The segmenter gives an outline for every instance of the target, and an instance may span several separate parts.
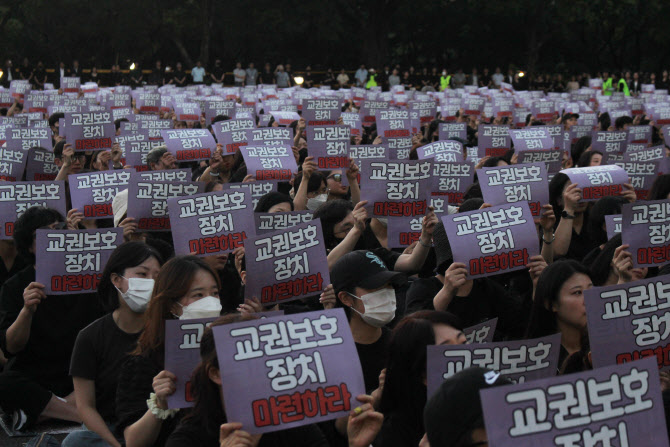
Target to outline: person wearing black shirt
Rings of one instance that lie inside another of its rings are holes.
[[[221,65],[221,60],[216,58],[215,65],[210,74],[210,78],[212,83],[219,84],[224,84],[225,71]]]
[[[187,77],[185,73],[184,73],[182,69],[182,65],[179,61],[176,65],[176,69],[173,73],[172,82],[175,86],[181,87],[185,86],[187,83]]]
[[[143,313],[150,299],[154,281],[160,269],[160,256],[153,248],[142,242],[128,242],[115,249],[105,266],[98,289],[98,296],[109,313],[95,321],[81,331],[77,337],[71,359],[70,372],[73,379],[78,411],[84,422],[84,430],[72,432],[63,441],[64,447],[85,445],[104,442],[119,447],[124,438],[114,434],[116,392],[118,383],[118,373],[130,352],[134,349],[143,326]]]
[[[165,82],[165,74],[160,60],[157,60],[154,68],[149,76],[148,80],[149,84],[154,85],[162,86]]]
[[[47,296],[43,291],[44,285],[35,282],[35,231],[40,228],[62,228],[63,219],[57,211],[41,207],[31,207],[15,222],[14,237],[19,255],[29,259],[30,265],[8,280],[0,291],[0,349],[10,358],[0,378],[0,405],[4,411],[13,415],[13,428],[19,431],[44,418],[51,418],[81,422],[74,401],[72,382],[68,374],[68,366],[76,336],[81,330],[103,313],[94,294],[75,294],[55,296]]]
[[[44,85],[47,80],[47,74],[41,61],[39,61],[36,68],[33,73],[33,81],[37,90],[44,90]]]
[[[29,63],[28,58],[24,58],[21,66],[19,70],[21,77],[24,80],[28,80],[30,84],[33,80],[33,68],[31,67]]]
[[[261,83],[264,84],[268,85],[275,84],[275,76],[273,72],[272,71],[270,63],[266,63],[263,70],[260,75]]]
[[[313,75],[311,71],[311,67],[307,66],[304,74],[303,75],[303,86],[306,88],[311,88],[314,84],[315,80]]]

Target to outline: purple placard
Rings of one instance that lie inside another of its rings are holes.
[[[592,150],[602,152],[603,154],[612,153],[621,153],[625,151],[628,141],[628,131],[592,131],[592,142],[591,146]]]
[[[119,192],[127,189],[132,171],[128,170],[110,170],[68,175],[72,207],[76,209],[83,214],[86,219],[97,219],[113,217],[112,202],[114,198]]]
[[[192,171],[186,167],[181,169],[163,170],[141,172],[137,174],[140,179],[146,181],[172,181],[187,182],[191,181],[192,175]]]
[[[494,334],[497,326],[498,319],[497,317],[464,329],[463,332],[466,338],[468,344],[479,343],[479,344],[490,343],[493,341]]]
[[[244,146],[239,148],[246,164],[248,174],[253,176],[257,180],[290,180],[298,168],[293,152],[290,146],[282,145],[274,145],[270,146]]]
[[[383,160],[388,159],[388,150],[387,146],[383,144],[374,145],[368,144],[370,145],[351,145],[349,148],[349,157],[355,161],[360,160]]]
[[[53,98],[51,95],[40,92],[34,92],[26,95],[23,111],[26,112],[39,112],[43,114],[47,113],[48,106],[53,105]]]
[[[61,77],[60,82],[60,89],[65,93],[79,93],[81,82],[80,77]]]
[[[161,130],[161,136],[168,149],[175,157],[179,161],[186,161],[209,160],[216,149],[216,142],[208,129],[172,129],[170,130]]]
[[[497,447],[548,446],[567,446],[668,447],[668,441],[660,387],[659,374],[651,358],[628,364],[608,367],[520,384],[483,389],[480,393],[487,437]]]
[[[412,139],[408,136],[409,137],[388,138],[384,141],[389,151],[389,159],[394,160],[408,160],[409,158],[410,151],[412,147]]]
[[[538,120],[545,122],[549,122],[556,118],[558,114],[556,108],[556,104],[554,101],[544,100],[537,100],[532,102],[531,107],[531,114]]]
[[[342,309],[332,309],[243,322],[212,327],[220,366],[227,420],[241,422],[246,431],[253,434],[265,433],[347,416],[352,409],[358,406],[356,396],[365,392],[362,372],[347,319]],[[296,366],[300,364],[301,374],[297,375]]]
[[[668,172],[667,167],[667,159],[664,158],[645,162],[639,161],[629,161],[617,162],[614,164],[625,170],[630,179],[629,183],[635,188],[636,195],[638,200],[646,200],[649,192],[657,176]]]
[[[372,216],[391,217],[405,217],[425,215],[427,207],[427,200],[432,183],[431,176],[433,164],[429,161],[363,161],[361,165],[361,200],[368,200],[366,208]]]
[[[430,123],[434,120],[437,113],[437,103],[433,101],[409,101],[409,111],[411,119],[418,119],[421,125]]]
[[[463,196],[465,192],[474,182],[475,169],[471,162],[437,162],[433,164],[433,183],[431,187],[431,204],[435,209],[436,214],[446,213],[446,204],[452,204],[456,205],[463,202]]]
[[[224,116],[232,117],[235,113],[236,109],[236,101],[210,100],[206,100],[204,103],[205,116],[207,124],[211,123],[214,118],[219,115]]]
[[[21,180],[25,169],[29,152],[22,149],[18,149],[0,148],[0,180],[13,181]]]
[[[46,181],[55,180],[59,170],[58,166],[55,163],[55,155],[49,151],[36,148],[31,148],[28,154],[28,157],[26,169],[26,181]]]
[[[319,98],[315,99],[302,99],[302,116],[306,121],[307,126],[324,125],[333,125],[337,123],[337,121],[341,114],[341,109],[340,102],[338,99]]]
[[[359,114],[361,118],[362,126],[367,127],[372,125],[375,121],[376,112],[379,110],[388,110],[391,105],[389,101],[364,100],[361,104]]]
[[[409,112],[406,110],[388,109],[390,110],[376,110],[376,118],[377,134],[385,139],[385,141],[392,138],[411,138],[412,135],[418,131],[418,120],[411,120],[409,116]]]
[[[313,216],[313,212],[308,210],[303,211],[280,212],[268,213],[254,213],[254,216],[256,232],[259,235],[286,229],[312,220]]]
[[[628,136],[627,143],[642,143],[647,144],[651,143],[652,139],[652,125],[639,125],[635,126],[628,126]]]
[[[174,197],[189,196],[203,192],[205,184],[198,182],[161,181],[143,180],[138,172],[131,175],[128,187],[128,202],[127,217],[133,217],[138,224],[138,231],[151,231],[170,230],[170,221],[168,217],[167,199]]]
[[[202,115],[201,110],[199,105],[195,103],[183,103],[174,106],[174,110],[178,121],[190,121],[199,122]]]
[[[130,94],[126,93],[112,93],[114,94],[107,95],[103,101],[101,101],[101,105],[104,105],[110,108],[110,110],[120,109],[131,108],[132,104],[132,98]]]
[[[584,297],[593,365],[597,368],[606,366],[631,362],[646,357],[654,357],[660,369],[670,369],[670,361],[668,339],[670,335],[668,319],[670,318],[670,274],[606,287],[598,287],[584,291]]]
[[[523,129],[518,129],[510,130],[510,135],[514,145],[515,152],[521,152],[531,150],[549,150],[555,148],[554,140],[546,128],[539,126],[533,126]]]
[[[670,233],[668,229],[670,225],[670,200],[659,200],[624,204],[622,211],[622,243],[631,246],[628,250],[632,255],[633,267],[649,267],[670,262]]]
[[[137,95],[136,102],[136,109],[141,113],[145,113],[158,114],[160,110],[161,104],[161,94],[157,92],[142,92]]]
[[[218,143],[223,145],[223,152],[227,154],[234,154],[240,146],[247,146],[247,135],[246,130],[255,128],[255,122],[251,119],[232,119],[230,120],[220,121],[211,125]]]
[[[68,143],[72,144],[74,151],[108,150],[111,149],[114,139],[116,131],[112,118],[111,112],[85,112],[81,113],[65,113],[66,138]]]
[[[253,204],[253,209],[256,209],[257,204],[260,198],[264,195],[270,192],[277,191],[279,181],[271,180],[269,181],[253,181],[245,183],[233,183],[226,186],[230,189],[235,189],[246,188],[250,190]]]
[[[300,119],[300,115],[294,111],[271,111],[270,114],[278,124],[280,126],[287,126],[291,124],[291,123]]]
[[[293,146],[293,129],[290,128],[270,127],[268,128],[263,128],[247,130],[247,141],[249,146],[271,145],[282,145]]]
[[[531,212],[527,202],[517,202],[468,212],[441,216],[454,256],[454,262],[460,262],[466,265],[469,279],[524,269],[530,258],[540,253],[537,233]]]
[[[351,132],[353,136],[358,136],[362,135],[362,120],[361,116],[357,113],[347,112],[342,112],[340,116],[342,119],[342,123],[351,127],[352,128]]]
[[[387,244],[388,248],[403,248],[408,246],[419,240],[421,235],[423,216],[411,216],[409,217],[394,217],[388,218],[387,231]]]
[[[531,210],[533,217],[538,218],[542,215],[542,206],[549,203],[549,193],[546,167],[542,162],[533,164],[520,164],[478,169],[477,173],[484,201],[492,205],[498,205],[523,201],[527,201]]]
[[[463,370],[474,366],[493,370],[517,383],[523,383],[538,379],[556,376],[561,345],[561,334],[554,334],[545,337],[527,340],[509,341],[491,343],[458,345],[428,345],[427,350],[427,384],[428,396],[432,395],[440,386],[444,380]]]
[[[45,230],[37,229],[36,234],[36,250],[41,256],[37,256],[35,268],[36,276],[35,280],[45,286],[44,291],[47,295],[58,295],[96,292],[106,263],[112,253],[123,241],[123,228],[106,228],[89,230]]]
[[[628,183],[628,174],[621,167],[613,165],[608,165],[604,166],[596,166],[580,168],[572,168],[561,171],[567,175],[572,183],[576,183],[582,190],[582,201],[596,201],[603,197],[608,196],[619,195],[623,190],[623,184]]]
[[[440,141],[448,140],[454,138],[459,138],[467,142],[467,123],[440,123],[438,129],[438,137]]]
[[[479,159],[488,156],[503,156],[511,147],[511,139],[509,130],[510,130],[509,126],[503,125],[479,125],[478,130],[478,151]]]
[[[67,211],[66,204],[66,197],[64,181],[51,181],[31,182],[27,181],[25,182],[0,182],[0,239],[11,239],[13,235],[13,228],[15,220],[19,217],[29,208],[33,206],[42,206],[54,209],[61,213],[61,215],[65,217]]]
[[[21,149],[27,151],[33,147],[42,147],[46,149],[52,149],[51,130],[47,128],[11,128],[6,131],[6,147],[12,149]]]
[[[9,90],[0,90],[0,108],[9,108],[13,105],[15,101],[13,96],[12,95]]]
[[[30,83],[26,80],[14,80],[10,82],[10,93],[13,98],[19,101],[22,105],[24,102],[25,95],[29,93],[31,89]]]
[[[121,147],[125,154],[125,164],[132,166],[138,171],[148,171],[149,167],[147,163],[147,156],[150,151],[155,148],[164,145],[163,141],[150,140],[146,134],[140,133],[134,133],[136,134],[116,137],[119,139],[123,139],[123,142],[119,142]]]
[[[537,150],[533,151],[525,151],[519,154],[519,163],[523,164],[536,163],[544,163],[548,172],[551,173],[556,173],[560,171],[562,162],[563,152],[562,150]]]
[[[174,246],[176,255],[184,255],[193,253],[197,256],[209,256],[214,254],[227,253],[243,245],[246,238],[255,236],[255,227],[253,221],[253,212],[250,191],[243,189],[210,192],[186,197],[178,197],[167,199]]]
[[[348,169],[349,165],[349,148],[350,144],[351,128],[345,125],[335,125],[331,126],[311,126],[307,128],[307,139],[309,146],[309,154],[314,157],[318,168],[327,170],[334,169]]]
[[[314,220],[283,230],[247,239],[244,243],[247,274],[245,298],[257,297],[263,305],[273,305],[320,294],[330,282],[324,239],[320,220]]]
[[[608,215],[604,216],[605,220],[607,235],[608,240],[615,236],[616,234],[620,234],[622,230],[622,217],[621,213],[616,215]]]
[[[480,97],[472,95],[467,95],[462,98],[460,106],[463,110],[463,115],[467,116],[472,115],[479,116],[484,109],[486,101],[485,98]]]
[[[417,155],[419,160],[432,159],[437,162],[463,162],[463,144],[457,141],[451,140],[444,141],[438,141],[421,146],[416,149]]]
[[[164,120],[158,119],[152,115],[135,115],[137,120],[138,125],[137,130],[141,132],[147,132],[149,139],[163,141],[161,133],[164,130],[173,128],[173,121],[168,119]],[[181,129],[184,130],[197,130],[195,129]]]
[[[181,320],[171,319],[165,321],[165,370],[170,372],[177,377],[175,384],[176,391],[167,398],[168,408],[189,408],[193,406],[195,401],[191,389],[191,383],[192,373],[200,362],[200,342],[205,329],[215,318]]]

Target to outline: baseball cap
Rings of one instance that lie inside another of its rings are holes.
[[[561,122],[565,122],[567,120],[574,118],[574,119],[578,119],[579,118],[579,114],[575,113],[565,113],[562,117]]]
[[[480,390],[513,383],[507,378],[503,377],[499,373],[479,367],[472,367],[463,370],[444,381],[436,392],[429,398],[424,409],[424,425],[429,442],[431,446],[448,446],[453,445],[470,431],[481,425],[483,413],[480,397]]]
[[[366,289],[377,289],[389,283],[396,286],[402,286],[406,281],[406,277],[402,272],[389,271],[384,263],[377,255],[370,251],[364,250],[358,250],[346,254],[339,259],[334,265],[330,273],[331,282],[336,293],[345,289],[352,289],[355,287],[360,287]]]

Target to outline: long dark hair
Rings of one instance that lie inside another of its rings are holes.
[[[106,312],[111,312],[119,307],[118,293],[111,280],[111,275],[115,274],[123,276],[126,269],[135,267],[141,264],[151,257],[154,257],[161,266],[163,262],[162,258],[155,249],[143,242],[135,241],[130,241],[122,244],[113,251],[103,271],[97,292],[100,300]]]
[[[313,219],[321,219],[322,228],[324,237],[324,241],[328,249],[334,248],[339,242],[334,235],[334,226],[346,218],[348,214],[352,212],[354,207],[351,202],[341,199],[337,199],[328,201],[319,207],[313,214]]]
[[[622,241],[621,234],[615,234],[610,240],[606,242],[601,252],[594,260],[590,267],[593,285],[597,287],[605,285],[612,268],[611,266],[615,251],[618,247],[622,245]]]
[[[536,338],[554,334],[558,332],[558,328],[555,314],[551,309],[553,304],[559,301],[561,289],[564,283],[576,273],[580,273],[590,277],[590,271],[580,263],[574,260],[564,260],[554,262],[544,269],[538,280],[529,323],[526,333],[526,338]]]
[[[670,193],[670,174],[664,174],[658,176],[654,181],[650,190],[647,197],[647,200],[662,200],[667,198]]]
[[[380,411],[385,414],[401,410],[406,418],[411,418],[408,422],[419,432],[424,433],[423,420],[423,411],[427,398],[427,391],[424,382],[426,375],[426,360],[427,356],[426,347],[435,344],[435,334],[433,324],[444,324],[461,330],[460,322],[457,317],[447,312],[433,311],[419,311],[406,316],[397,324],[392,333],[389,345],[389,355],[386,368],[386,377],[381,399]]]
[[[605,223],[605,216],[621,214],[622,208],[626,201],[623,197],[617,196],[607,196],[598,200],[591,209],[589,215],[589,219],[587,223],[587,228],[589,236],[592,238],[594,244],[599,245],[603,244],[607,242],[607,232],[602,228]]]
[[[204,330],[200,343],[200,352],[201,360],[191,376],[191,390],[195,403],[193,409],[183,418],[182,423],[196,425],[206,433],[218,433],[221,424],[225,423],[227,419],[221,400],[221,393],[219,385],[211,381],[209,377],[210,368],[220,369],[213,334],[211,327],[246,321],[255,320],[257,316],[238,314],[229,314],[220,317]]]

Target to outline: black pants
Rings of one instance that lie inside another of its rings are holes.
[[[61,389],[53,389],[53,393],[42,384],[37,381],[30,378],[21,372],[9,370],[0,374],[0,405],[5,413],[10,414],[15,411],[19,410],[23,410],[28,419],[28,424],[31,425],[36,422],[39,416],[44,410],[54,393],[58,395],[66,396],[72,391],[70,382],[70,390],[68,391],[67,386],[55,387],[50,388],[63,388]]]

